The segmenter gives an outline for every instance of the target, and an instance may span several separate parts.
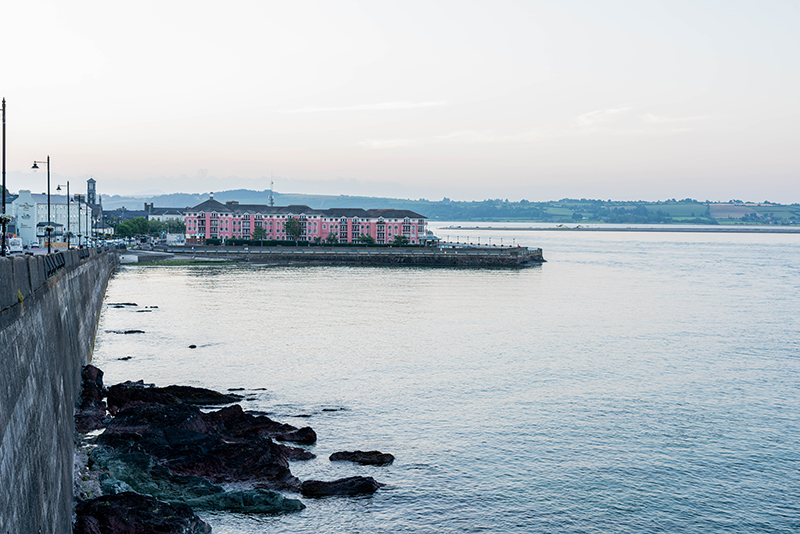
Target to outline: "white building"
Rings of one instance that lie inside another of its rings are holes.
[[[39,242],[43,247],[46,243],[46,233],[44,229],[48,224],[53,225],[55,229],[51,236],[52,242],[66,242],[67,232],[72,234],[71,242],[84,244],[91,235],[92,216],[91,209],[84,203],[73,199],[68,205],[66,195],[50,195],[50,218],[48,222],[48,197],[46,193],[34,194],[29,190],[20,190],[18,198],[11,205],[11,215],[16,218],[18,233],[25,245],[29,245],[33,242]]]

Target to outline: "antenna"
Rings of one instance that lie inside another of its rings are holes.
[[[270,192],[269,200],[269,204],[272,208],[274,205],[274,195],[273,193],[274,183],[272,175],[272,171],[271,173]]]

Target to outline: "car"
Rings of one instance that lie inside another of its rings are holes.
[[[21,238],[17,237],[13,237],[8,239],[8,243],[7,250],[11,253],[20,253],[24,252],[23,243]]]
[[[32,242],[29,247],[31,250],[35,249],[39,249],[41,248],[39,243],[37,242]]]

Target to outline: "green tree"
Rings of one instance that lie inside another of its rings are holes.
[[[335,244],[339,242],[339,240],[337,236],[334,232],[330,232],[327,236],[325,240],[328,244]]]
[[[185,223],[177,219],[168,219],[164,224],[165,228],[168,233],[185,233]]]
[[[358,239],[357,241],[366,245],[374,245],[376,240],[372,237],[368,235],[361,235]]]
[[[121,221],[116,224],[115,231],[115,235],[121,237],[125,238],[130,237],[133,235],[131,226],[128,221]]]
[[[397,234],[399,235],[395,235],[393,241],[393,245],[398,246],[405,246],[409,244],[409,240],[406,236]]]
[[[148,220],[142,217],[135,217],[135,218],[123,221],[118,224],[115,230],[116,234],[122,237],[132,237],[138,235],[147,235],[150,231],[150,226]]]
[[[151,235],[157,235],[161,233],[165,228],[165,224],[158,220],[149,220],[148,223],[149,224],[148,233]]]
[[[301,222],[297,218],[290,216],[287,220],[285,224],[285,232],[287,236],[292,237],[296,244],[298,242],[303,230]]]
[[[146,218],[142,217],[134,217],[130,222],[135,235],[145,235],[149,234],[150,230],[150,226],[149,222]]]
[[[262,241],[261,245],[263,245],[263,241],[266,237],[266,232],[264,228],[260,226],[256,226],[252,234],[252,239]]]

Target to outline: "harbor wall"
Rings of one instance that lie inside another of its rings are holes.
[[[72,532],[74,429],[74,410],[79,396],[81,368],[90,361],[99,316],[108,278],[119,262],[117,250],[84,249],[45,255],[0,258],[0,364],[3,371],[0,375],[0,515],[0,534],[28,533],[67,534]]]
[[[196,259],[207,258],[259,263],[318,263],[385,266],[437,266],[460,267],[520,267],[543,263],[542,249],[528,249],[524,247],[496,249],[462,248],[371,248],[277,247],[247,249],[240,247],[188,247],[168,247],[165,251],[175,254],[178,259],[181,254],[189,254]]]

